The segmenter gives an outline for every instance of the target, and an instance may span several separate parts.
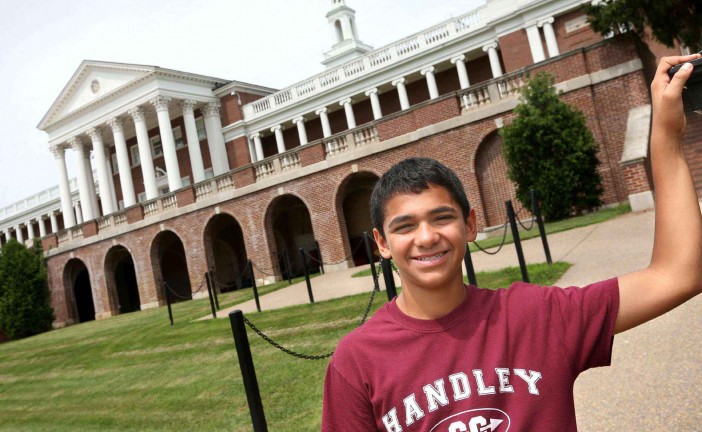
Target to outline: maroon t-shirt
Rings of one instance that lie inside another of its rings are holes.
[[[343,338],[329,364],[325,382],[322,431],[364,432],[371,431],[395,432],[406,431],[459,432],[576,431],[573,392],[574,381],[580,372],[592,367],[609,365],[619,298],[618,279],[611,279],[581,288],[542,287],[524,283],[515,283],[510,288],[493,291],[467,286],[466,300],[448,315],[436,320],[418,320],[403,314],[394,301],[385,305],[365,324]]]

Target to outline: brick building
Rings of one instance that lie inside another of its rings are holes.
[[[325,71],[281,90],[151,66],[84,61],[38,125],[49,135],[49,147],[57,162],[59,186],[0,210],[0,240],[42,238],[57,326],[163,305],[165,282],[181,297],[189,298],[201,285],[205,270],[214,269],[220,288],[244,287],[250,282],[242,272],[249,258],[256,264],[255,278],[267,281],[280,279],[286,259],[295,273],[303,269],[298,250],[321,254],[327,272],[362,264],[361,234],[371,227],[367,207],[371,188],[380,174],[397,161],[410,156],[434,156],[453,168],[463,181],[482,228],[504,223],[503,201],[514,197],[514,186],[508,181],[498,129],[512,120],[520,89],[528,75],[544,69],[554,75],[564,101],[583,111],[599,145],[605,204],[629,201],[635,210],[652,207],[653,199],[648,163],[648,139],[651,113],[648,83],[655,56],[682,51],[653,46],[643,50],[626,37],[603,38],[591,30],[582,11],[583,0],[487,0],[487,5],[375,50],[358,39],[354,11],[341,0],[333,0],[327,17],[335,39],[324,59]],[[686,145],[698,191],[702,191],[702,122],[692,118]],[[77,160],[77,179],[69,180],[65,162],[67,148]]]

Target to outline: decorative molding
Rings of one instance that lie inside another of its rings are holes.
[[[295,118],[291,121],[295,124],[297,124],[301,122],[304,123],[305,119],[303,116],[300,116]]]
[[[377,88],[373,88],[364,92],[365,96],[370,96],[372,94],[378,94],[378,90]]]
[[[180,104],[183,114],[194,114],[194,110],[197,104],[197,101],[190,99],[184,99],[186,100],[182,100]]]
[[[402,78],[398,78],[391,81],[391,83],[393,86],[397,86],[399,84],[405,84],[406,80],[404,77],[400,77]]]
[[[328,109],[327,107],[323,107],[316,110],[315,109],[315,114],[319,116],[324,113],[325,115],[328,111]]]
[[[273,132],[274,132],[282,130],[282,126],[281,125],[278,125],[271,127],[270,131]]]
[[[102,142],[103,138],[102,137],[102,130],[98,127],[92,127],[86,131],[86,133],[91,139],[93,143],[98,142]]]
[[[424,76],[429,73],[433,74],[435,70],[435,68],[434,66],[430,66],[420,70],[420,73],[423,77]]]
[[[49,150],[54,156],[57,159],[65,160],[65,150],[66,149],[61,146],[57,145],[49,147]]]
[[[106,122],[114,132],[123,132],[123,122],[121,118],[119,117],[114,117]]]
[[[349,104],[349,105],[353,103],[353,102],[352,98],[349,97],[344,99],[339,102],[339,105],[342,106]]]
[[[157,112],[168,112],[170,103],[172,99],[172,97],[160,95],[153,98],[149,101],[155,108]]]
[[[494,41],[490,43],[483,46],[482,49],[484,52],[488,52],[491,49],[497,49],[498,47],[499,46],[497,41]]]
[[[130,116],[132,117],[134,122],[145,122],[145,112],[144,108],[140,106],[136,106],[136,107],[131,108],[127,111]]]
[[[83,143],[81,138],[77,137],[73,137],[68,140],[69,147],[75,151],[79,151],[83,152],[85,151],[85,147]]]
[[[462,62],[465,61],[466,57],[465,54],[461,54],[451,58],[450,61],[453,64],[455,64],[460,61]]]
[[[221,104],[218,102],[210,102],[206,104],[201,108],[200,109],[205,117],[219,117],[220,113]]]

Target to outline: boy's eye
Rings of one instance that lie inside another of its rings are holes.
[[[394,231],[397,232],[404,232],[408,231],[411,227],[411,224],[402,224],[404,225],[399,225],[394,228]]]

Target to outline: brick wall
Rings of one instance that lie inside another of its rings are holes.
[[[529,45],[526,30],[522,29],[521,30],[499,37],[499,47],[501,60],[504,64],[503,72],[508,73],[533,64],[533,59]]]

